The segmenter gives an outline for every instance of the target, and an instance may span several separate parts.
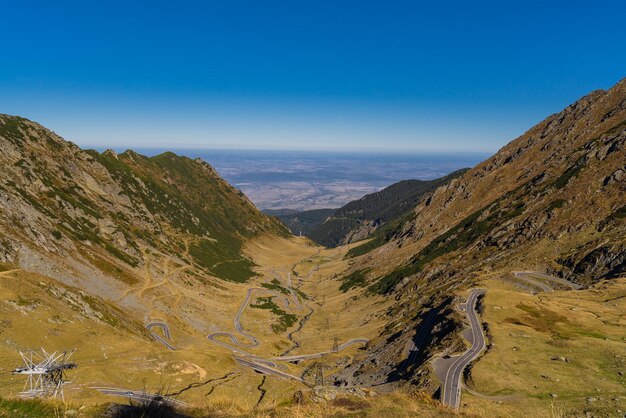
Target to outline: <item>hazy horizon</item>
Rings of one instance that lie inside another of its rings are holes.
[[[122,153],[126,151],[133,151],[141,154],[150,157],[166,152],[173,152],[180,156],[185,156],[189,157],[198,152],[214,151],[220,153],[240,153],[244,152],[265,153],[312,153],[332,155],[337,154],[362,155],[399,156],[404,156],[406,155],[415,156],[483,156],[486,158],[494,154],[490,152],[472,151],[424,151],[412,149],[402,150],[377,149],[371,148],[350,149],[346,148],[336,149],[328,148],[324,149],[306,148],[232,148],[210,147],[182,147],[175,145],[170,147],[118,146],[110,146],[99,144],[88,146],[82,146],[78,144],[82,149],[94,149],[101,152],[111,149],[117,153]]]
[[[617,53],[624,38],[623,3],[601,0],[590,7],[584,2],[529,2],[513,4],[491,1],[477,3],[455,2],[449,5],[399,1],[385,6],[364,2],[269,3],[247,2],[240,3],[188,2],[175,7],[159,2],[109,2],[95,5],[82,2],[18,2],[5,9],[1,33],[20,42],[6,42],[0,72],[0,112],[33,119],[81,146],[240,149],[306,149],[411,152],[494,152],[545,118],[592,91],[610,87],[625,75],[626,55]]]
[[[223,150],[160,148],[137,148],[132,150],[150,157],[168,151],[191,158],[199,157],[211,164],[222,177],[232,185],[244,192],[259,209],[292,209],[301,210],[340,207],[351,201],[380,190],[398,181],[411,179],[428,180],[444,176],[457,169],[472,167],[490,155],[482,153],[409,153],[341,151],[263,150]],[[124,151],[119,147],[116,152]],[[101,146],[98,151],[104,150]]]

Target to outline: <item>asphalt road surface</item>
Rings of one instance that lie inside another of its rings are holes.
[[[300,355],[273,357],[272,360],[284,361],[291,362],[297,362],[311,359],[320,358],[326,355],[333,353],[330,349],[329,351]],[[339,345],[336,352],[342,351],[352,345],[357,344],[366,345],[370,340],[363,338],[356,338],[348,341]]]
[[[117,388],[101,387],[91,387],[94,389],[104,394],[114,396],[119,396],[132,399],[142,403],[149,403],[155,400],[161,400],[170,404],[175,405],[181,407],[185,407],[188,405],[184,402],[180,401],[173,398],[164,396],[157,394],[153,394],[141,391],[134,391],[126,389]]]
[[[486,291],[483,289],[472,289],[465,305],[465,310],[470,323],[472,338],[472,346],[454,361],[447,371],[444,379],[442,403],[452,408],[458,409],[460,404],[461,390],[461,380],[464,368],[468,365],[485,349],[486,343],[484,333],[476,311],[476,299]]]
[[[165,345],[168,349],[173,350],[177,349],[171,345],[167,340],[171,339],[168,325],[164,322],[160,322],[151,322],[145,325],[145,328],[149,330],[151,337]],[[155,327],[159,327],[162,329],[165,339],[151,330]]]
[[[259,346],[259,341],[252,335],[244,331],[243,327],[241,324],[241,317],[246,308],[249,304],[253,293],[257,291],[267,293],[274,293],[265,288],[250,288],[247,291],[244,301],[238,310],[234,318],[234,327],[237,332],[250,342],[243,342],[232,333],[228,332],[220,332],[209,334],[207,337],[210,341],[229,349],[234,352],[241,354],[246,354],[245,352],[235,347],[252,348]],[[274,297],[282,302],[285,308],[289,307],[289,300],[283,296],[275,295]],[[219,340],[218,337],[224,337],[230,340],[231,344],[225,343]]]
[[[532,277],[526,272],[513,272],[513,275],[517,278],[530,285],[540,289],[545,292],[551,292],[554,290],[550,286]]]
[[[300,382],[304,382],[300,377],[284,372],[268,365],[260,362],[256,359],[248,358],[240,358],[238,357],[234,359],[240,364],[244,366],[249,367],[258,372],[263,374],[270,375],[274,375],[285,378],[294,380]]]

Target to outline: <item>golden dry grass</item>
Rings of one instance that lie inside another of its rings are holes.
[[[533,295],[521,292],[510,284],[495,280],[488,280],[483,284],[490,289],[486,294],[483,320],[488,324],[492,348],[472,367],[472,387],[483,394],[492,395],[517,394],[510,400],[500,404],[465,393],[462,401],[468,411],[498,411],[507,416],[523,416],[533,411],[534,416],[548,417],[569,415],[588,411],[599,416],[620,416],[618,411],[626,408],[626,382],[623,375],[626,369],[626,279],[603,282],[585,291],[560,291]]]
[[[223,283],[221,290],[185,285],[169,274],[177,266],[161,267],[134,292],[150,313],[114,310],[112,301],[91,300],[90,309],[69,301],[81,293],[49,278],[18,270],[0,274],[0,360],[5,372],[20,364],[17,350],[43,345],[52,350],[77,347],[76,358],[81,373],[70,373],[73,383],[67,389],[68,408],[80,416],[96,416],[105,401],[126,402],[123,398],[104,397],[89,387],[110,386],[138,390],[177,392],[194,383],[178,397],[194,406],[192,416],[238,417],[425,416],[523,416],[531,410],[536,417],[559,417],[588,409],[608,416],[624,406],[613,400],[625,394],[624,378],[617,373],[626,367],[625,345],[626,279],[603,283],[590,290],[531,295],[497,278],[497,274],[484,277],[484,286],[488,288],[483,319],[489,324],[493,348],[473,366],[471,386],[483,395],[519,394],[517,398],[500,403],[464,392],[462,413],[454,413],[422,393],[403,390],[364,399],[339,396],[336,401],[294,403],[292,394],[307,387],[274,376],[265,377],[263,401],[257,406],[263,376],[235,364],[231,352],[206,340],[208,332],[233,331],[232,320],[249,287],[257,287],[278,274],[284,286],[288,271],[294,271],[293,284],[310,298],[302,302],[313,309],[304,328],[293,337],[302,345],[290,354],[303,354],[331,349],[335,335],[340,343],[351,338],[377,336],[386,322],[381,314],[390,304],[382,298],[355,299],[360,289],[344,293],[339,290],[340,282],[333,279],[349,266],[343,257],[348,248],[328,250],[317,248],[302,238],[286,239],[264,236],[247,244],[246,251],[258,266],[259,277],[246,285]],[[247,309],[242,318],[243,327],[262,342],[249,352],[269,357],[279,354],[292,346],[285,333],[274,333],[270,326],[275,319],[268,310]],[[170,351],[150,339],[142,327],[147,319],[162,319],[169,323],[177,351]],[[24,379],[3,372],[0,376],[0,398],[14,398]],[[357,354],[357,346],[322,360],[330,365],[340,357]],[[298,376],[307,366],[306,362],[299,365],[285,364],[285,370]],[[73,297],[52,294],[50,288],[66,289]],[[181,300],[168,302],[164,295],[180,292]],[[309,309],[291,309],[301,320]],[[598,398],[590,405],[587,397]],[[562,356],[569,361],[551,360]],[[218,379],[231,372],[227,379]]]
[[[249,287],[257,287],[278,274],[285,286],[287,272],[295,270],[303,280],[301,290],[310,297],[303,303],[314,309],[307,324],[295,337],[303,346],[292,354],[328,350],[332,348],[332,338],[320,338],[320,331],[330,317],[328,335],[337,335],[340,342],[356,337],[374,337],[383,320],[362,327],[362,313],[350,301],[351,295],[340,292],[332,276],[346,269],[343,252],[323,250],[300,238],[287,239],[265,236],[249,242],[245,250],[257,265],[258,277],[248,284],[222,283],[216,288],[211,280],[205,286],[198,282],[187,283],[180,267],[166,257],[152,253],[152,262],[145,266],[143,280],[131,287],[121,300],[104,301],[85,294],[95,305],[84,312],[70,300],[82,297],[78,289],[69,288],[52,279],[25,271],[4,272],[0,277],[0,312],[2,316],[0,351],[0,361],[5,371],[21,364],[18,351],[42,345],[50,351],[76,347],[75,361],[79,364],[79,373],[69,373],[73,383],[65,390],[68,402],[79,405],[94,405],[105,400],[125,402],[124,398],[104,397],[90,387],[107,386],[133,390],[176,392],[192,384],[196,386],[184,391],[179,398],[195,406],[212,405],[216,413],[226,416],[250,413],[259,399],[262,376],[237,364],[230,351],[207,340],[208,332],[233,331],[233,319]],[[242,317],[243,327],[261,341],[261,345],[248,351],[268,358],[280,354],[293,345],[286,337],[296,326],[283,333],[275,334],[270,325],[276,318],[267,310],[248,308]],[[300,384],[269,375],[262,386],[267,392],[260,406],[281,404],[290,400],[294,391],[305,387]],[[149,337],[142,325],[151,320],[163,320],[169,324],[176,351],[171,351]],[[4,373],[0,375],[0,397],[11,398],[20,392],[24,379]],[[284,364],[285,371],[298,375],[309,365],[305,363],[298,365]],[[50,287],[70,292],[73,296],[50,294]],[[309,309],[289,309],[301,319]],[[354,353],[357,347],[352,347],[339,355]],[[135,308],[113,309],[119,304]],[[298,288],[299,282],[294,274],[292,283]],[[227,379],[218,379],[229,373],[234,373]],[[100,310],[108,312],[104,321]],[[381,306],[372,308],[371,312],[379,311]]]

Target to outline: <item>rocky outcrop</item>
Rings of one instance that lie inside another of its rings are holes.
[[[561,274],[566,278],[577,277],[592,277],[596,280],[603,279],[607,279],[626,276],[626,243],[622,242],[623,243],[601,244],[591,249],[586,248],[578,250],[569,256],[558,260],[564,268]]]

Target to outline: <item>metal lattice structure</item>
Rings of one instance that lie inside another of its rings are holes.
[[[28,398],[46,397],[49,398],[64,397],[63,390],[63,386],[70,382],[64,379],[66,371],[78,367],[75,363],[68,361],[76,349],[69,352],[65,351],[58,354],[55,352],[50,354],[43,348],[39,351],[32,350],[25,352],[19,352],[25,364],[23,367],[19,367],[12,371],[12,374],[26,375],[27,379],[23,391],[19,393],[21,397]]]

